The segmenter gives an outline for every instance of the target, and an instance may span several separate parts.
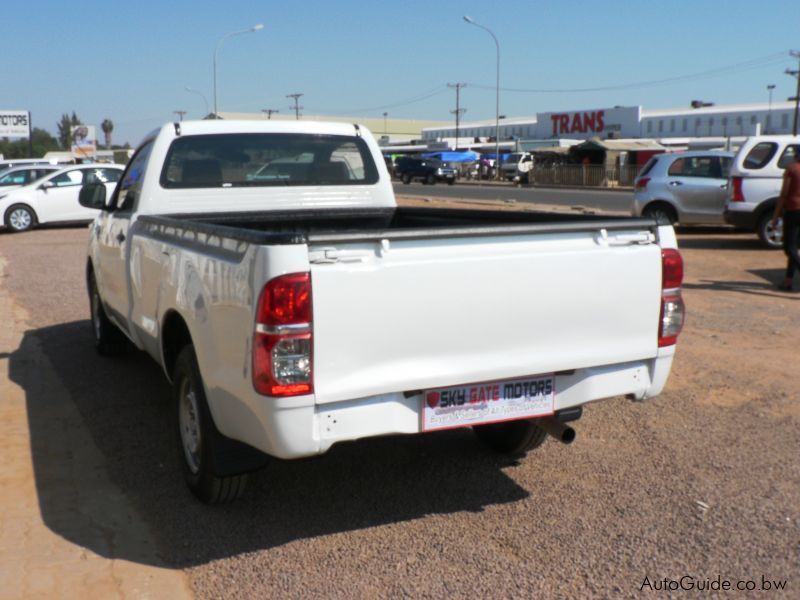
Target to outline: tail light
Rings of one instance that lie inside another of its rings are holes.
[[[731,202],[744,202],[744,198],[742,185],[743,177],[732,177],[732,187]]]
[[[296,273],[281,276],[269,281],[262,290],[257,307],[253,349],[253,366],[252,373],[254,389],[262,395],[283,397],[313,393],[312,367],[312,302],[310,273]]]
[[[659,347],[675,345],[683,325],[685,316],[685,307],[681,293],[681,287],[683,279],[683,262],[680,253],[675,249],[663,249],[662,254],[662,295],[660,315],[658,343]]]
[[[648,184],[651,178],[649,177],[642,177],[637,180],[635,186],[636,191],[642,191],[646,190]]]

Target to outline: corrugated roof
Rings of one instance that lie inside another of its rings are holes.
[[[591,147],[600,148],[613,151],[635,151],[658,150],[665,150],[665,147],[655,141],[647,139],[636,139],[602,140],[596,138],[586,141],[574,147],[576,148]]]

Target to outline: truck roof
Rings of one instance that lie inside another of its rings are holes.
[[[356,124],[313,121],[281,121],[264,119],[266,120],[197,120],[166,124],[160,129],[169,128],[175,133],[179,127],[180,135],[224,134],[229,133],[285,133],[337,135],[356,135],[359,130],[365,128]]]

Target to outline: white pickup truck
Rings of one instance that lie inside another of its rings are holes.
[[[102,185],[85,185],[80,203],[102,211],[91,226],[86,273],[96,347],[101,354],[113,354],[131,343],[157,360],[174,387],[176,423],[188,485],[201,501],[218,504],[240,496],[248,472],[261,467],[270,456],[289,459],[324,453],[336,442],[471,426],[480,440],[499,452],[523,453],[541,444],[548,433],[568,443],[576,434],[566,423],[578,418],[585,403],[624,394],[637,401],[658,395],[666,383],[683,318],[682,263],[672,227],[646,219],[469,210],[397,207],[381,151],[370,133],[357,125],[296,122],[187,121],[164,126],[144,139],[109,199]]]

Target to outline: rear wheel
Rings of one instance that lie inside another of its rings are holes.
[[[32,208],[26,205],[19,204],[13,205],[6,210],[4,222],[6,226],[13,232],[21,232],[26,231],[34,227],[37,223],[36,215]]]
[[[642,215],[647,218],[651,218],[660,223],[667,223],[673,226],[677,221],[677,215],[674,209],[667,204],[661,203],[656,203],[647,206],[643,211]]]
[[[427,175],[425,179],[425,183],[429,185],[434,185],[436,182],[436,176],[431,173],[427,174]]]
[[[401,176],[402,183],[407,185],[410,184],[412,179],[410,175],[409,174],[405,174]]]
[[[173,379],[173,390],[176,403],[177,423],[180,447],[186,483],[192,492],[198,499],[207,504],[225,504],[239,498],[244,491],[247,479],[247,473],[219,474],[216,465],[220,460],[220,451],[228,440],[217,430],[214,424],[206,401],[203,384],[193,346],[188,344],[181,351],[177,359]]]
[[[772,221],[772,213],[767,210],[759,219],[756,232],[763,246],[769,249],[780,249],[783,245],[783,223],[781,218],[778,222],[773,228]]]
[[[534,420],[523,420],[475,426],[473,430],[477,438],[488,447],[496,452],[504,454],[522,454],[535,449],[544,443],[547,433],[536,425]]]

